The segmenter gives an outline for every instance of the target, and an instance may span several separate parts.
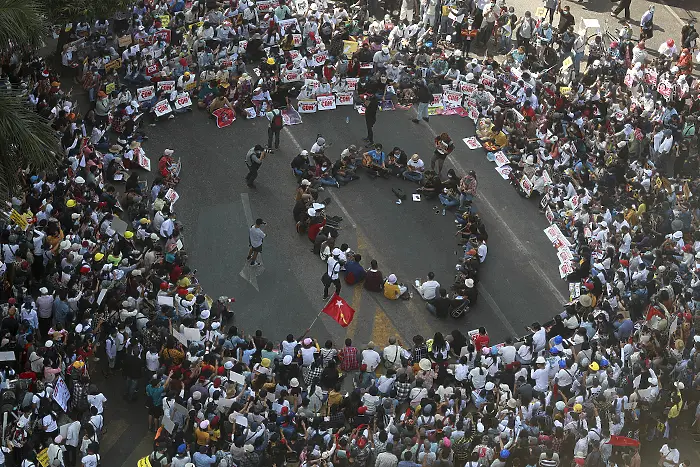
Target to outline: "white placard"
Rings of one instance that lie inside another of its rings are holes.
[[[482,146],[476,137],[471,137],[467,138],[464,138],[463,141],[468,147],[469,149],[473,150],[479,148],[483,147]]]
[[[446,108],[453,108],[461,106],[462,97],[462,93],[458,91],[450,90],[446,90],[443,94],[443,103]]]
[[[163,305],[167,306],[174,307],[174,298],[170,296],[164,295],[158,295],[157,298],[157,303],[162,306]]]
[[[302,114],[303,113],[315,113],[317,110],[317,105],[318,107],[317,101],[305,100],[300,100],[298,104],[298,113]]]
[[[175,81],[170,80],[168,81],[159,81],[157,84],[157,88],[159,91],[162,90],[169,92],[175,89]]]
[[[184,346],[188,346],[188,341],[184,334],[181,333],[173,329],[172,334],[176,339],[179,342]]]
[[[187,340],[188,341],[199,341],[201,340],[201,336],[200,332],[198,328],[184,328],[183,331],[184,336]]]
[[[231,371],[229,371],[229,380],[241,385],[245,385],[246,381],[246,380],[245,376],[235,372]]]
[[[509,164],[509,160],[503,151],[499,151],[494,154],[495,156],[495,161],[497,165],[497,167],[501,167],[505,165]]]
[[[137,89],[137,96],[138,102],[141,102],[149,100],[153,98],[155,94],[155,90],[154,86],[146,86],[148,87],[144,87]]]
[[[54,389],[52,397],[57,404],[62,408],[64,412],[68,412],[68,402],[71,396],[68,388],[61,376],[57,376],[54,385]]]
[[[336,101],[335,96],[331,95],[329,96],[321,96],[317,97],[317,109],[320,111],[331,110],[336,109]]]
[[[510,166],[506,165],[501,167],[496,167],[495,169],[504,180],[509,180],[512,169]]]
[[[171,205],[174,205],[179,198],[179,194],[172,188],[169,188],[165,195],[165,199],[169,201]]]
[[[185,92],[182,93],[177,95],[177,96],[175,100],[175,108],[179,110],[180,109],[188,107],[192,105],[192,102],[189,93]]]
[[[353,91],[354,91],[357,89],[357,85],[359,81],[359,78],[347,78],[346,81],[348,86],[348,90]]]
[[[353,93],[351,92],[340,92],[336,93],[336,105],[340,106],[347,105],[353,105]]]
[[[156,116],[161,117],[159,116],[167,115],[168,113],[172,112],[172,110],[169,103],[167,99],[163,99],[155,104],[154,109]]]

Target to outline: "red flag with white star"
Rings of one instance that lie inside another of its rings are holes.
[[[355,310],[341,297],[336,294],[335,293],[326,306],[321,311],[331,317],[343,327],[347,327],[351,323],[355,313]]]

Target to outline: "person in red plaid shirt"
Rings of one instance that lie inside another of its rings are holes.
[[[338,355],[340,359],[340,369],[345,372],[350,371],[355,371],[359,369],[359,363],[357,357],[358,352],[356,347],[353,347],[351,339],[345,339],[345,347],[340,350]]]

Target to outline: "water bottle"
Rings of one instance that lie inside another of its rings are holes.
[[[446,210],[447,209],[443,208],[442,213],[443,216],[447,215],[446,214]]]
[[[346,118],[346,124],[349,124],[350,119],[348,115]]]

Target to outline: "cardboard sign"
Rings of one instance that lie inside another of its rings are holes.
[[[627,70],[623,83],[629,88],[633,87],[634,79],[634,71],[630,69],[631,70]]]
[[[282,74],[282,82],[285,83],[289,83],[294,82],[301,81],[301,77],[300,73],[296,71],[284,70]]]
[[[172,112],[172,110],[169,103],[167,99],[163,99],[155,104],[154,109],[154,113],[159,117],[165,115],[166,115],[171,112]]]
[[[463,94],[467,94],[471,95],[477,89],[477,85],[472,83],[464,82],[459,82],[459,89]]]
[[[170,20],[170,16],[166,14],[165,14],[155,17],[160,20],[162,28],[167,28],[169,25]]]
[[[146,156],[143,150],[141,150],[137,153],[135,153],[136,159],[135,157],[135,162],[141,167],[148,171],[151,171],[151,163],[150,159]]]
[[[301,46],[302,42],[302,35],[300,34],[292,34],[293,44],[294,47],[298,47]]]
[[[353,91],[354,91],[357,89],[357,85],[359,81],[359,78],[347,78],[346,81],[348,86],[348,90]]]
[[[137,98],[138,102],[142,102],[145,101],[152,99],[155,95],[155,90],[154,86],[149,86],[137,89]]]
[[[271,0],[263,0],[265,1],[260,1],[256,2],[256,6],[259,12],[262,13],[266,13],[273,9]]]
[[[132,43],[132,36],[130,35],[125,35],[123,36],[118,38],[118,45],[120,48],[124,48],[129,47]]]
[[[545,18],[547,13],[547,9],[544,7],[541,6],[536,9],[535,14],[534,16],[537,17],[541,18]]]
[[[668,100],[671,96],[673,90],[673,86],[669,81],[665,80],[662,80],[658,82],[657,89],[658,92]]]
[[[302,120],[298,112],[294,109],[290,107],[283,111],[282,112],[283,121],[284,125],[292,125],[301,124]]]
[[[186,91],[190,91],[196,88],[196,82],[192,77],[192,80],[184,85],[184,90]]]
[[[444,107],[449,108],[458,107],[461,105],[462,97],[462,92],[452,90],[448,90],[443,93],[443,99]]]
[[[501,167],[496,167],[495,169],[504,180],[509,180],[512,169],[510,166],[506,165]]]
[[[520,187],[526,192],[528,196],[532,194],[533,185],[529,178],[523,175],[523,176],[520,181]]]
[[[555,218],[555,216],[551,208],[552,207],[547,206],[545,212],[545,216],[549,223],[551,224],[554,222]]]
[[[565,69],[569,67],[573,64],[573,61],[571,57],[567,57],[562,63],[562,68],[566,68]]]
[[[475,124],[477,123],[479,116],[479,110],[475,107],[470,107],[469,110],[468,114],[469,118],[471,118]]]
[[[122,59],[118,58],[108,62],[105,66],[105,72],[109,72],[113,70],[117,70],[122,67],[121,66],[121,60]]]
[[[568,247],[563,246],[557,250],[557,256],[560,262],[560,263],[569,262],[573,261],[574,257],[572,252],[571,251]]]
[[[168,92],[172,91],[175,87],[175,81],[161,81],[157,83],[157,88],[159,91],[162,90]]]
[[[71,396],[68,388],[61,376],[57,376],[55,381],[54,390],[52,396],[55,402],[62,408],[64,412],[68,412],[68,402]]]
[[[473,150],[482,147],[482,146],[476,137],[470,137],[468,138],[464,138],[463,141],[468,147],[469,149]]]
[[[192,105],[191,99],[189,94],[185,92],[178,94],[175,101],[175,108],[179,110],[180,109],[188,107]]]
[[[433,97],[431,103],[430,102],[429,106],[436,106],[440,105],[441,106],[443,105],[442,100],[442,94],[432,94]]]
[[[343,40],[343,53],[346,57],[351,58],[354,53],[356,53],[359,48],[359,45],[357,41]]]
[[[656,71],[654,70],[647,69],[646,71],[645,69],[645,82],[653,86],[657,84],[658,75]]]
[[[340,92],[336,94],[336,105],[353,105],[353,93],[351,92]]]
[[[293,61],[295,64],[301,57],[301,55],[299,51],[293,49],[288,52],[290,57]]]
[[[306,0],[295,0],[294,5],[296,10],[299,15],[305,16],[308,9],[308,1]]]
[[[328,59],[328,55],[327,51],[322,51],[313,55],[313,59],[315,64],[314,66],[323,66],[327,60]]]
[[[178,193],[172,188],[169,188],[165,195],[165,199],[169,201],[171,205],[174,205],[179,198],[180,197]]]
[[[171,31],[168,29],[162,29],[158,31],[153,35],[153,36],[155,40],[159,40],[161,39],[167,43],[171,43]]]
[[[296,25],[297,26],[297,30],[299,30],[298,26],[298,22],[296,18],[291,18],[293,19],[287,19],[278,21],[277,23],[283,36],[286,32],[287,28],[288,28],[292,25]]]
[[[14,209],[13,209],[10,214],[10,220],[12,221],[25,232],[28,227],[28,223],[25,217],[20,214]]]
[[[501,167],[508,164],[510,162],[508,158],[503,151],[499,151],[494,154],[495,158],[495,161],[498,167]]]
[[[571,263],[567,262],[568,263],[563,263],[559,265],[559,269],[560,277],[563,279],[574,272],[573,265],[572,267]]]
[[[106,84],[105,89],[105,93],[109,95],[110,94],[115,91],[116,88],[116,84],[113,82]]]
[[[309,113],[314,113],[317,111],[318,105],[316,100],[310,101],[312,100],[300,100],[298,104],[298,111],[300,114]]]
[[[494,90],[497,80],[494,78],[490,76],[485,75],[481,77],[480,82],[485,88],[490,90]]]
[[[218,109],[212,113],[216,117],[217,127],[220,129],[231,125],[235,121],[236,117],[234,112],[232,109],[225,107]]]

